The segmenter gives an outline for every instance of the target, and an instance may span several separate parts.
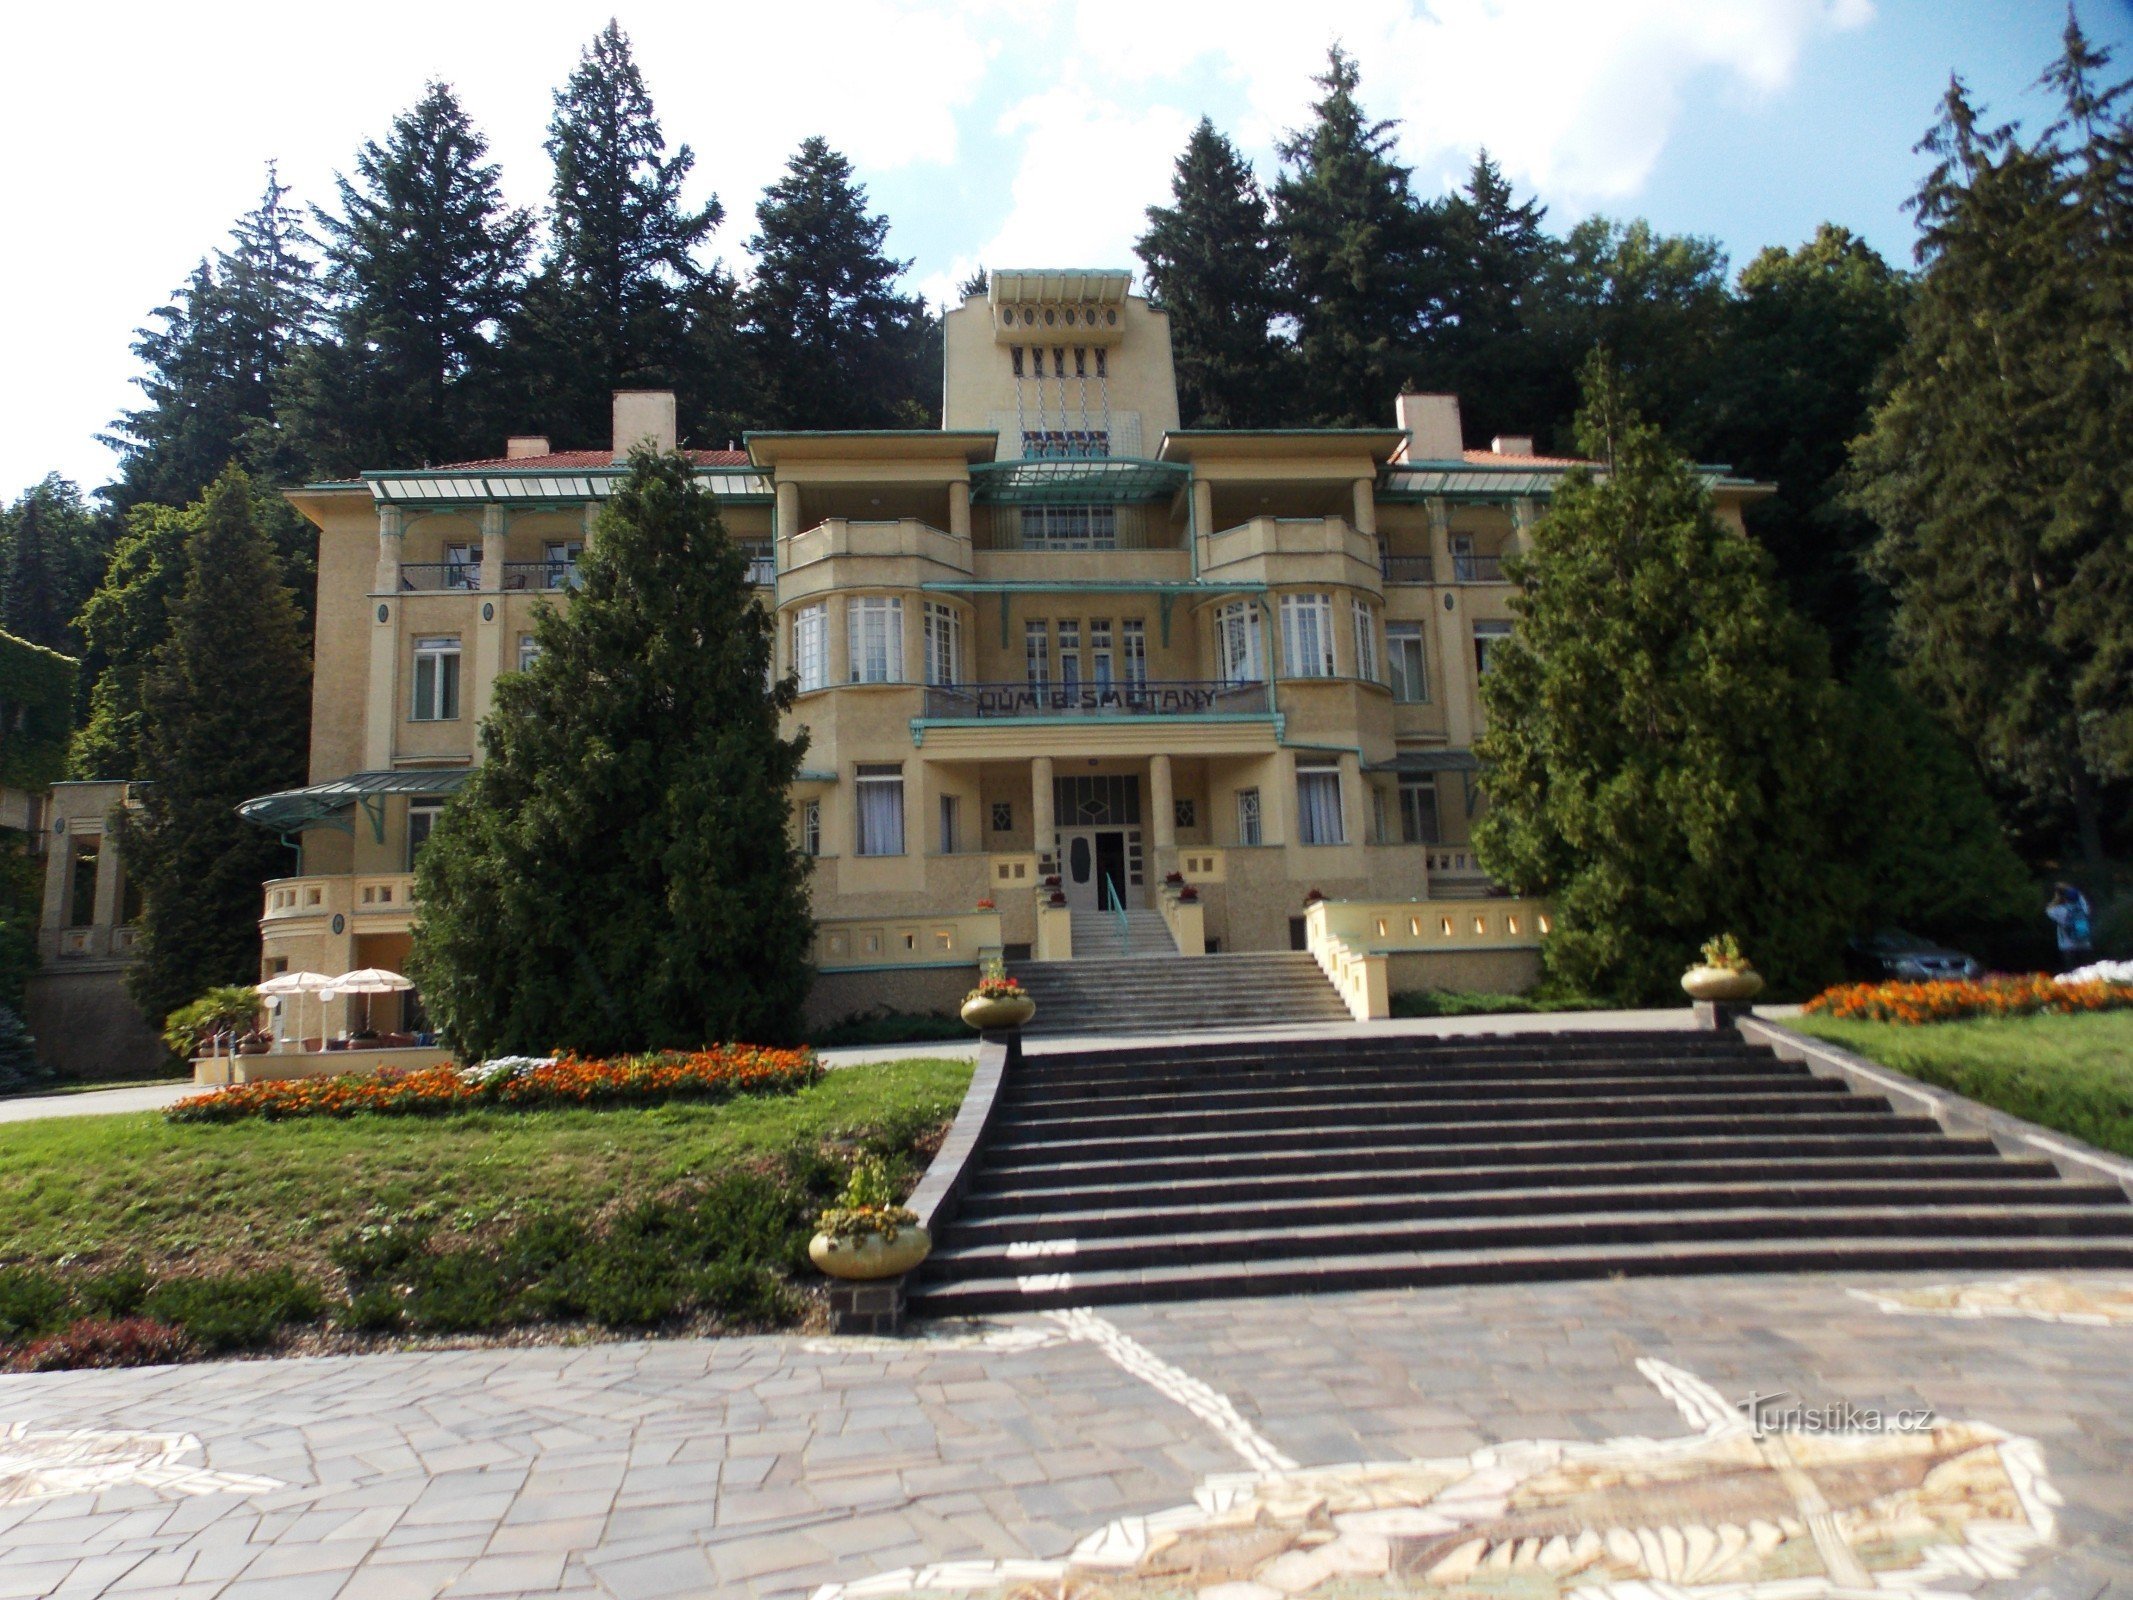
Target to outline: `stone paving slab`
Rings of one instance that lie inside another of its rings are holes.
[[[1107,1523],[1188,1506],[1205,1481],[1244,1470],[1458,1457],[1523,1440],[1682,1436],[1684,1412],[1637,1365],[1652,1360],[1695,1376],[1729,1402],[1786,1389],[1807,1402],[1933,1410],[2036,1440],[2057,1507],[2051,1538],[2013,1577],[1953,1586],[2011,1600],[2133,1600],[2133,1318],[2078,1321],[1882,1308],[1853,1289],[1934,1297],[1940,1280],[1803,1276],[1487,1287],[1111,1308],[1081,1328],[1043,1317],[1001,1318],[981,1337],[839,1342],[788,1337],[433,1352],[0,1377],[0,1594],[350,1600],[531,1595],[795,1597],[942,1562],[1056,1561]],[[2060,1288],[2099,1304],[2120,1278],[2067,1274]],[[55,1451],[68,1457],[67,1493],[33,1493]]]

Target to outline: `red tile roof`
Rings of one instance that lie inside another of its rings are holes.
[[[1528,465],[1550,467],[1565,467],[1590,466],[1595,464],[1579,458],[1533,455],[1514,455],[1500,454],[1492,450],[1470,450],[1463,451],[1464,460],[1470,464],[1502,466]]]
[[[451,471],[488,469],[581,470],[614,465],[615,457],[610,449],[551,452],[543,455],[512,458],[491,458],[442,464],[437,470]],[[692,449],[683,452],[695,466],[746,466],[748,459],[745,451]]]

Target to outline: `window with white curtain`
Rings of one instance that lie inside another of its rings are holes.
[[[1345,843],[1338,764],[1300,764],[1297,769],[1300,842],[1306,845],[1335,845]]]
[[[1252,603],[1247,601],[1235,601],[1218,608],[1216,615],[1219,669],[1222,682],[1233,684],[1260,681],[1265,677],[1261,653],[1260,640]]]
[[[1129,686],[1141,686],[1147,682],[1147,649],[1145,620],[1136,618],[1121,621],[1121,642],[1123,657],[1123,681]]]
[[[1284,672],[1291,677],[1332,677],[1335,673],[1331,620],[1331,596],[1322,593],[1283,595],[1280,602]]]
[[[819,800],[806,800],[800,804],[799,821],[801,852],[811,858],[821,855],[821,809]]]
[[[847,601],[849,668],[850,683],[884,683],[900,681],[902,674],[901,627],[901,601],[898,597],[860,596]]]
[[[794,671],[800,693],[827,688],[829,669],[826,603],[816,603],[794,612],[792,650]]]
[[[518,636],[517,659],[517,669],[522,672],[529,670],[540,657],[540,647],[534,634],[530,633],[522,633]]]
[[[1260,790],[1254,786],[1237,790],[1238,844],[1248,846],[1256,846],[1262,842]]]
[[[1109,619],[1093,618],[1089,622],[1089,653],[1091,682],[1099,689],[1109,689],[1115,681],[1115,656],[1112,624]]]
[[[461,639],[457,636],[417,637],[414,643],[411,721],[455,720],[459,715],[461,659]]]
[[[856,853],[861,856],[891,856],[904,854],[904,785],[901,765],[893,763],[858,764],[854,784],[857,813]]]
[[[1049,661],[1049,626],[1044,620],[1029,620],[1025,626],[1025,648],[1027,681],[1032,688],[1043,689],[1048,687],[1050,674]]]
[[[1388,623],[1386,628],[1388,661],[1393,697],[1397,702],[1422,703],[1429,700],[1422,629],[1419,623]]]
[[[952,607],[930,601],[925,603],[926,682],[932,685],[952,687],[961,681],[960,616]]]
[[[1360,599],[1353,601],[1353,616],[1356,645],[1357,677],[1369,681],[1377,681],[1379,677],[1378,660],[1374,614],[1367,604]]]
[[[1063,689],[1070,691],[1077,689],[1081,682],[1080,623],[1075,619],[1063,619],[1056,622],[1059,680]]]

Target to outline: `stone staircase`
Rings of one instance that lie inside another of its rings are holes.
[[[1075,960],[1016,963],[1010,969],[1038,1005],[1027,1035],[1164,1033],[1348,1021],[1351,1016],[1334,987],[1308,953],[1278,952],[1180,956],[1158,913],[1153,915],[1170,952],[1084,958],[1079,927],[1075,933]],[[1117,931],[1115,919],[1110,933],[1115,947]]]
[[[2048,1269],[2133,1266],[2133,1204],[2116,1184],[2069,1181],[2044,1160],[2003,1157],[1988,1138],[1958,1136],[1726,1033],[1578,1033],[1199,1044],[1031,1054],[1008,1073],[994,1125],[960,1207],[910,1288],[913,1314],[928,1315],[1349,1288],[1726,1271]]]
[[[1160,911],[1150,909],[1127,910],[1123,937],[1119,915],[1113,912],[1075,910],[1070,915],[1074,958],[1079,959],[1110,959],[1130,957],[1145,959],[1178,959],[1178,947]]]

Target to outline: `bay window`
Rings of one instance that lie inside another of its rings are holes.
[[[1331,618],[1331,597],[1323,593],[1283,595],[1280,602],[1284,673],[1291,677],[1332,677],[1335,673]]]

